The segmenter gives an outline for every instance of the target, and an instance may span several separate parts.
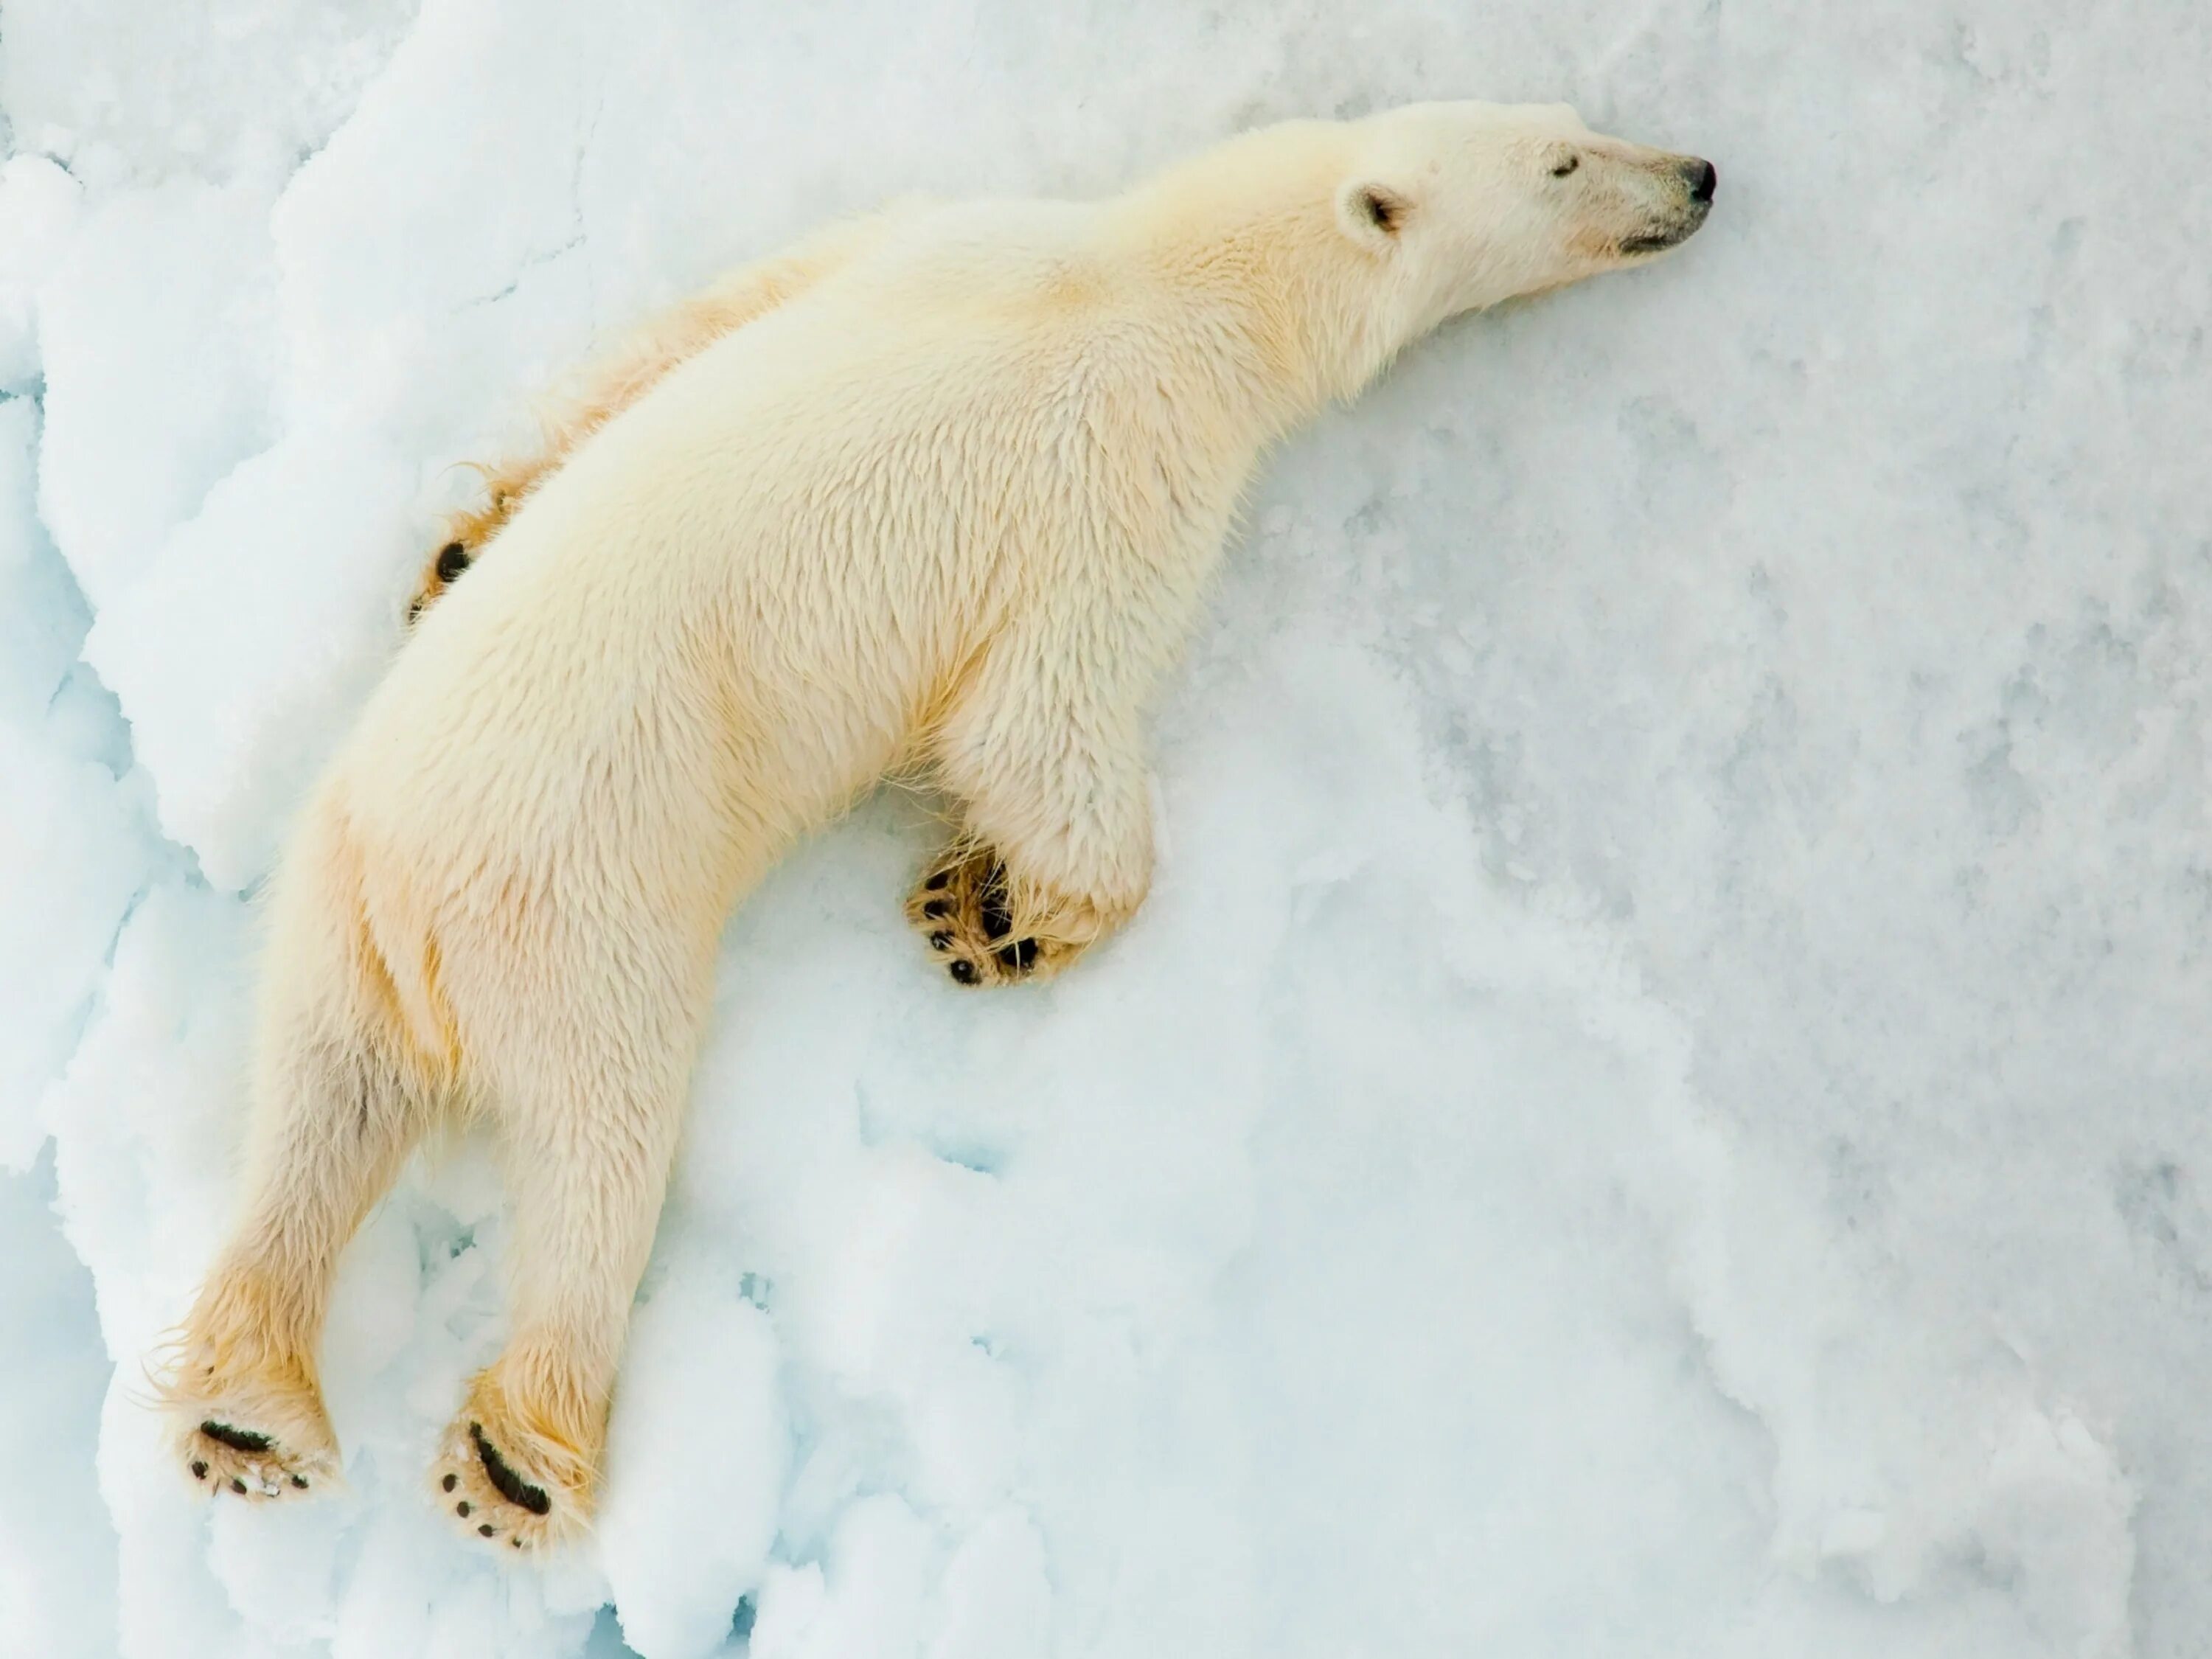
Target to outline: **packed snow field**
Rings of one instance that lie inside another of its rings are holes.
[[[2206,757],[2212,733],[2212,514],[2203,486],[2212,302],[2212,14],[2175,0],[1458,5],[596,5],[589,0],[6,0],[0,22],[0,1650],[67,1656],[2183,1656],[2212,1642],[2212,1024]],[[973,996],[934,971],[897,911],[932,836],[921,805],[886,797],[795,855],[732,923],[684,1162],[636,1315],[596,1538],[541,1567],[472,1549],[428,1504],[421,1472],[465,1376],[501,1340],[501,1199],[485,1148],[465,1141],[413,1167],[347,1257],[324,1356],[349,1489],[300,1506],[207,1506],[161,1450],[143,1367],[221,1235],[240,1130],[255,890],[300,792],[388,658],[434,514],[527,426],[528,396],[606,333],[729,264],[896,192],[1091,194],[1253,122],[1455,96],[1573,100],[1594,125],[1717,161],[1714,222],[1668,261],[1452,328],[1270,468],[1211,622],[1160,714],[1158,886],[1128,933],[1051,986]]]

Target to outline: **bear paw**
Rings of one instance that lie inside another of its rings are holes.
[[[451,1427],[431,1474],[436,1498],[470,1534],[513,1550],[527,1552],[557,1540],[581,1523],[583,1508],[556,1479],[536,1467],[530,1437],[515,1425],[487,1425],[465,1414]]]
[[[326,1428],[259,1422],[251,1411],[217,1407],[178,1433],[178,1449],[192,1480],[204,1491],[260,1501],[310,1493],[333,1484],[337,1472],[337,1448]]]
[[[443,544],[425,566],[405,613],[410,626],[475,562],[544,476],[550,464],[540,459],[479,470],[485,480],[484,504],[474,509],[457,512],[446,519]]]
[[[906,908],[908,920],[926,938],[955,983],[970,987],[1003,985],[1045,975],[1058,969],[1080,951],[1080,945],[1042,936],[1036,930],[1018,926],[1004,861],[988,848],[953,853],[925,877],[909,896]]]

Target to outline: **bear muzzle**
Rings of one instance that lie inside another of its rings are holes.
[[[1700,228],[1709,216],[1717,189],[1717,172],[1712,162],[1698,157],[1682,157],[1674,160],[1670,171],[1683,192],[1679,207],[1650,227],[1621,240],[1619,252],[1624,256],[1632,257],[1658,252],[1679,245]]]

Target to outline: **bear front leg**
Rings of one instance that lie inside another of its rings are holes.
[[[1062,893],[1014,877],[1004,854],[963,837],[944,851],[909,895],[906,907],[908,921],[921,933],[954,983],[969,987],[988,987],[1051,977],[1133,912],[1136,901],[1115,902]]]
[[[961,831],[933,862],[907,899],[907,915],[956,984],[979,988],[1049,977],[1133,915],[1148,890],[1152,860],[1148,771],[1134,698],[1110,682],[1088,687],[1065,676],[1021,672],[1022,656],[1008,653],[947,721],[938,759],[944,781],[963,799]]]

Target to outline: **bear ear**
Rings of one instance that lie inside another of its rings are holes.
[[[1337,204],[1339,221],[1346,234],[1359,245],[1378,252],[1386,252],[1396,244],[1414,208],[1407,193],[1376,179],[1355,178],[1340,190]]]

